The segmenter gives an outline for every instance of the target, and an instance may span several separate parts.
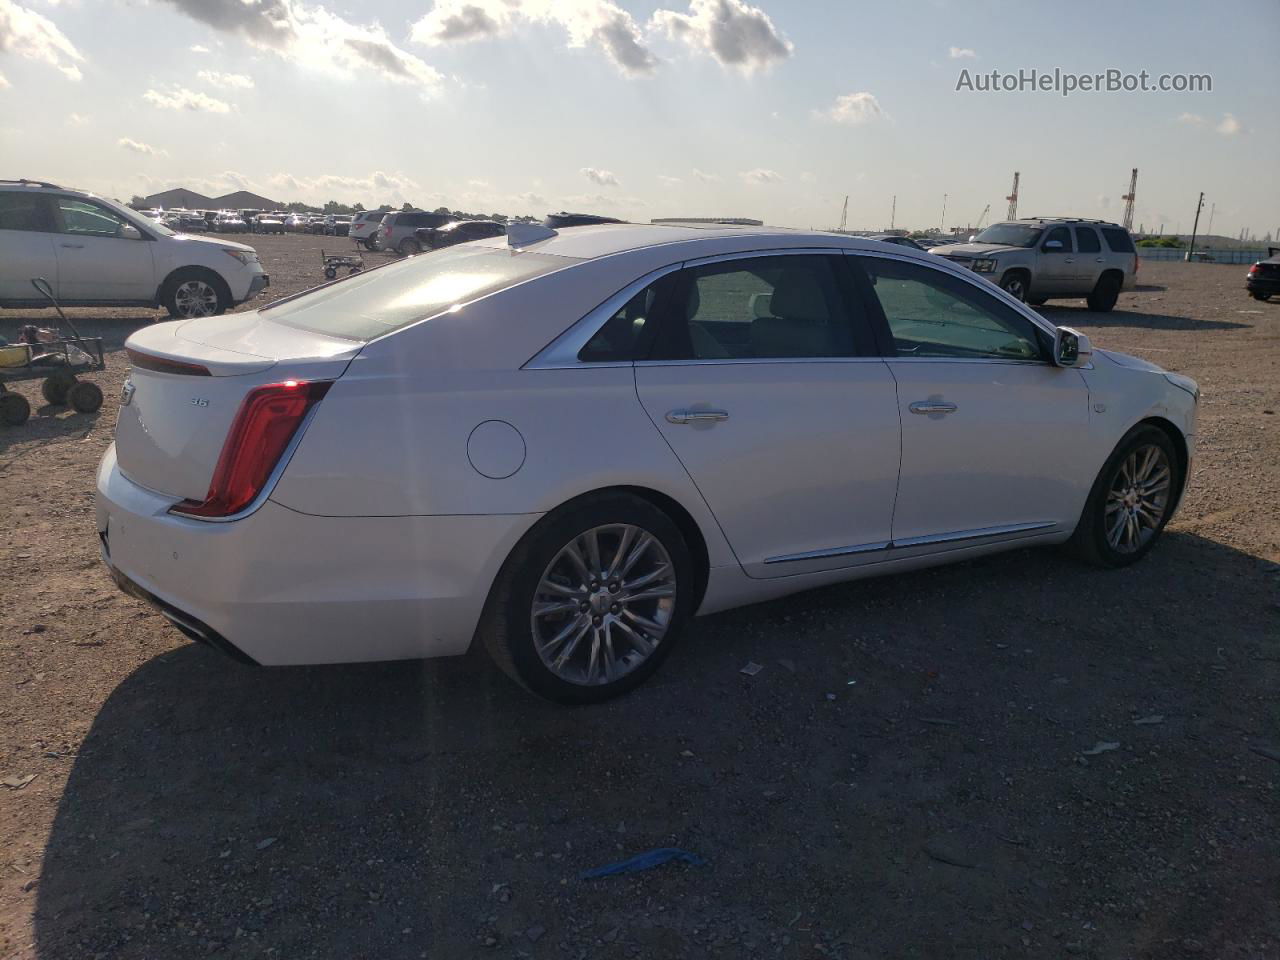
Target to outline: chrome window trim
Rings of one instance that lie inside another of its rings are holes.
[[[544,369],[630,367],[632,361],[613,361],[587,362],[580,360],[578,355],[603,324],[645,288],[663,277],[680,269],[684,263],[678,262],[652,271],[633,281],[583,316],[526,363],[521,369]]]
[[[890,541],[877,542],[850,546],[808,551],[800,553],[766,558],[763,562],[767,565],[771,564],[828,558],[887,550],[892,546]]]
[[[681,366],[721,365],[778,364],[820,364],[883,363],[890,358],[875,356],[866,357],[793,357],[737,358],[673,359],[634,361],[636,367],[658,367]]]
[[[837,247],[797,247],[777,249],[748,251],[713,255],[684,261],[682,267],[689,268],[729,261],[791,255],[840,255],[850,252],[847,248]]]

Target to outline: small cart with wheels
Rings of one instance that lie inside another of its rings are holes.
[[[103,404],[103,393],[96,383],[79,379],[78,374],[106,369],[101,338],[83,338],[72,321],[65,315],[53,295],[52,288],[44,278],[33,278],[32,284],[52,305],[73,333],[74,337],[12,344],[0,347],[0,423],[7,425],[21,425],[30,417],[30,405],[24,396],[8,389],[5,383],[26,380],[43,379],[41,390],[44,399],[51,405],[67,404],[80,413],[95,413]]]
[[[331,281],[337,278],[339,269],[347,269],[348,274],[352,275],[361,272],[364,268],[363,258],[358,255],[329,255],[322,249],[321,254],[325,279]]]

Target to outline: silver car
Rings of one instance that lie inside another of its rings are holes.
[[[1091,311],[1108,312],[1115,306],[1120,292],[1133,287],[1140,260],[1131,237],[1124,227],[1104,221],[1045,217],[995,223],[965,243],[934,247],[929,251],[985,276],[1016,298],[1038,306],[1050,299],[1086,297]]]
[[[414,232],[421,228],[437,228],[456,221],[456,217],[446,214],[431,213],[423,211],[403,211],[388,213],[382,218],[378,236],[378,246],[389,251],[394,251],[405,257],[422,252],[424,245]]]

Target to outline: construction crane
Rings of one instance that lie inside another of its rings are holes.
[[[1125,202],[1125,208],[1123,221],[1123,225],[1127,230],[1132,231],[1138,169],[1132,167],[1130,184],[1128,193],[1121,197]]]
[[[1009,203],[1007,219],[1012,220],[1016,219],[1017,215],[1017,206],[1020,177],[1020,173],[1015,171],[1011,193],[1005,198]]]
[[[975,227],[975,231],[980,231],[990,209],[990,205],[988,202],[979,218]]]
[[[845,195],[844,202],[838,230],[842,232],[845,231],[847,223],[848,201],[848,195]]]

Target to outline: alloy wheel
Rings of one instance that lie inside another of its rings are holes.
[[[196,279],[183,282],[177,287],[174,299],[178,315],[185,317],[200,317],[213,315],[217,312],[218,298],[216,290],[205,281]]]
[[[1108,489],[1104,518],[1107,541],[1112,549],[1125,554],[1137,552],[1155,536],[1168,510],[1172,475],[1171,466],[1166,452],[1157,444],[1144,444],[1134,449],[1122,461]]]
[[[632,672],[652,656],[669,630],[676,607],[676,572],[670,556],[658,538],[635,524],[609,524],[588,529],[566,544],[548,564],[535,590],[531,612],[531,625],[535,648],[544,666],[561,680],[580,685],[609,684]]]

